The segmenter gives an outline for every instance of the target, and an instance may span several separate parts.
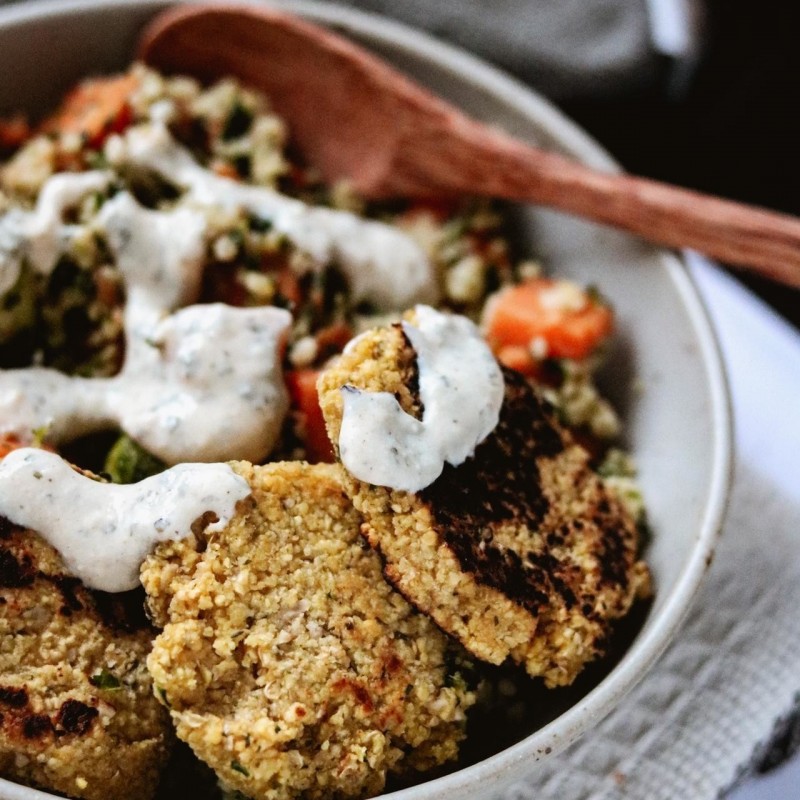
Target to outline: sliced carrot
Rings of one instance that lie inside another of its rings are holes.
[[[306,436],[305,440],[307,456],[310,462],[331,462],[335,460],[333,448],[327,433],[323,415],[320,408],[317,387],[317,382],[319,371],[311,369],[299,369],[286,372],[285,378],[293,406],[304,415]]]
[[[32,130],[26,118],[20,114],[4,119],[0,119],[0,151],[12,151],[17,149],[31,137]]]
[[[121,131],[130,124],[132,117],[129,98],[138,85],[138,79],[132,74],[127,74],[89,80],[81,83],[69,93],[57,111],[43,122],[41,128],[44,132],[61,133],[77,133],[85,136],[88,144],[93,147],[99,147],[110,133]]]
[[[590,355],[611,333],[613,326],[613,314],[610,308],[594,298],[587,292],[568,282],[544,278],[535,278],[516,286],[501,290],[487,305],[483,321],[487,339],[496,354],[510,346],[529,348],[538,337],[545,341],[546,351],[542,357],[580,359]]]

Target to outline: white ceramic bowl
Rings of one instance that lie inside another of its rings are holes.
[[[600,286],[616,307],[619,323],[618,344],[603,379],[606,390],[622,410],[628,442],[636,457],[654,534],[647,556],[655,577],[656,599],[640,632],[609,675],[557,717],[503,751],[464,769],[391,795],[394,800],[492,797],[511,781],[535,773],[538,762],[553,755],[599,721],[644,674],[678,631],[710,560],[725,505],[731,460],[730,422],[725,380],[712,330],[693,283],[676,255],[644,244],[628,236],[539,209],[520,208],[518,223],[523,246],[538,253],[551,271]],[[130,61],[138,31],[153,14],[168,4],[158,0],[68,0],[64,2],[26,3],[0,9],[0,113],[22,108],[37,115],[83,75],[122,69]],[[471,114],[529,140],[563,152],[601,169],[616,169],[608,155],[549,104],[528,89],[475,58],[416,31],[378,17],[327,4],[292,2],[287,7],[350,35]],[[32,800],[50,795],[0,780],[0,799]]]

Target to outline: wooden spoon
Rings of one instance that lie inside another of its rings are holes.
[[[347,177],[365,197],[483,195],[544,205],[633,232],[653,242],[674,247],[686,247],[800,288],[800,219],[636,177],[599,172],[560,155],[527,145],[472,119],[351,42],[323,28],[267,6],[189,5],[173,8],[156,17],[141,36],[138,54],[142,60],[168,73],[181,72],[209,81],[228,74],[269,94],[274,109],[288,120],[293,138],[310,163],[318,166],[328,181]]]

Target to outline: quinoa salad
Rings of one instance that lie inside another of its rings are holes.
[[[34,125],[19,115],[0,122],[0,777],[76,798],[223,797],[277,800],[368,797],[435,777],[491,754],[544,723],[604,669],[650,596],[649,571],[641,559],[647,517],[618,416],[594,383],[614,333],[614,311],[600,290],[547,274],[547,265],[512,250],[507,208],[486,199],[364,201],[344,183],[329,186],[293,147],[291,132],[262,95],[229,78],[207,87],[188,77],[166,77],[138,64],[122,75],[91,79],[72,89],[56,112]]]

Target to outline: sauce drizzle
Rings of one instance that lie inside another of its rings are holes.
[[[384,310],[402,309],[413,303],[435,303],[439,297],[435,272],[426,255],[413,239],[396,228],[376,221],[366,220],[348,212],[322,207],[311,206],[266,187],[246,185],[218,175],[199,165],[188,151],[173,139],[165,125],[155,123],[130,129],[106,148],[116,163],[151,170],[186,191],[185,199],[197,206],[244,210],[269,222],[311,258],[306,264],[308,270],[320,270],[331,264],[338,265],[347,280],[354,302],[365,300]]]
[[[350,386],[342,387],[344,406],[339,442],[341,461],[352,475],[369,483],[415,493],[432,484],[442,472],[445,462],[457,466],[465,461],[497,425],[504,396],[504,382],[501,370],[475,325],[465,317],[445,314],[425,306],[416,306],[414,323],[403,321],[403,330],[416,352],[419,375],[419,396],[424,409],[422,421],[404,411],[394,395],[386,392],[365,392]]]
[[[34,448],[23,448],[12,452],[0,462],[0,514],[18,525],[37,531],[60,553],[69,572],[91,588],[109,592],[123,592],[139,586],[139,566],[158,542],[177,540],[189,535],[193,523],[209,513],[216,518],[205,530],[221,530],[235,513],[236,504],[250,495],[250,486],[226,464],[181,464],[133,485],[106,484],[88,478],[74,470],[58,455]]]

